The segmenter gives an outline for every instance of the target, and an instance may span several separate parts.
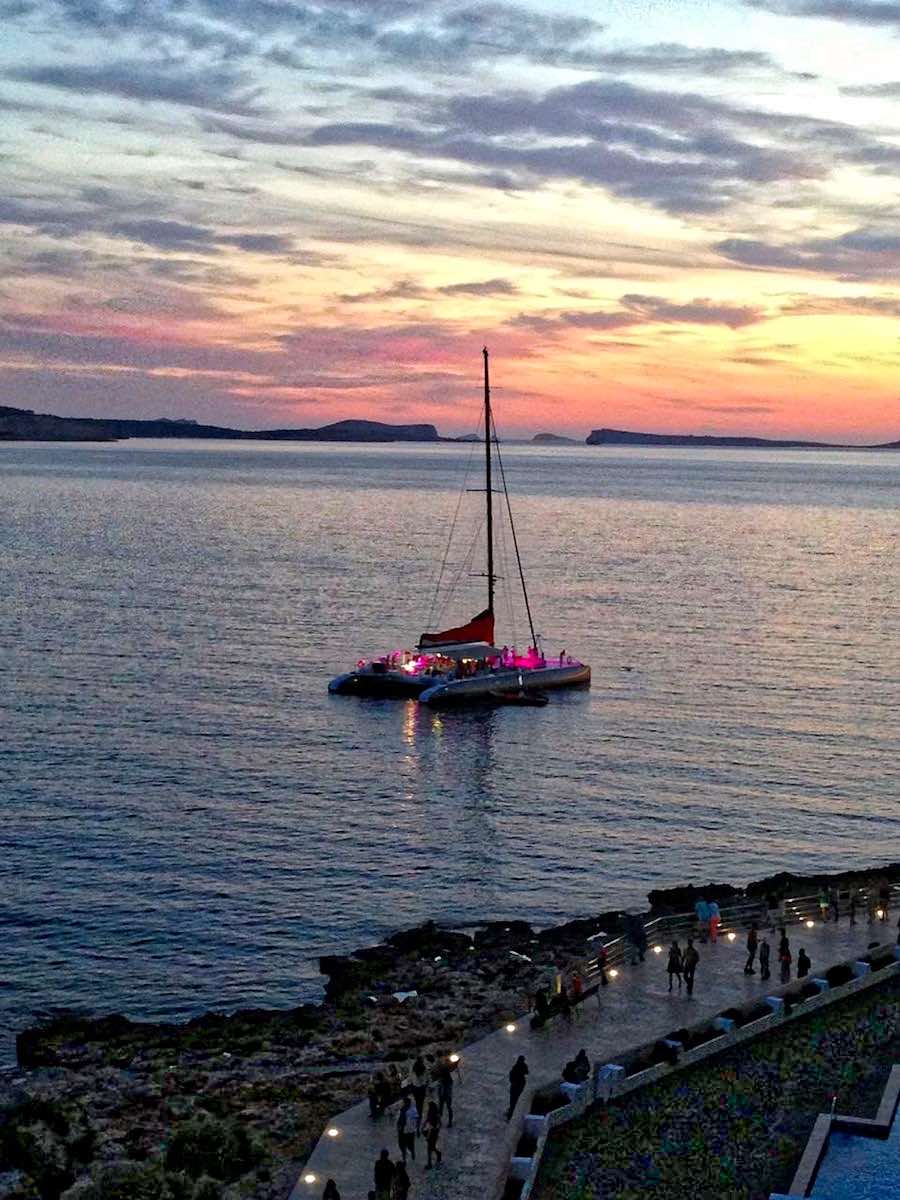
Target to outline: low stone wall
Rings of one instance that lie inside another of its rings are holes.
[[[844,984],[831,988],[824,984],[818,994],[796,1003],[789,1013],[784,1011],[783,998],[797,993],[796,983],[773,994],[768,1000],[773,1011],[768,1015],[738,1027],[727,1019],[715,1018],[688,1028],[688,1032],[700,1032],[719,1022],[731,1026],[714,1038],[678,1055],[674,1063],[661,1062],[628,1076],[619,1063],[595,1063],[591,1082],[578,1088],[569,1103],[543,1116],[526,1115],[524,1129],[538,1140],[531,1160],[518,1159],[509,1176],[524,1181],[519,1200],[529,1200],[535,1184],[542,1155],[550,1132],[582,1115],[588,1108],[646,1087],[673,1073],[682,1071],[733,1047],[800,1018],[811,1012],[834,1005],[855,994],[879,986],[882,982],[900,975],[900,945],[893,947],[880,946],[869,953],[877,959],[892,951],[895,960],[873,972],[868,963],[850,959],[834,965],[850,967],[855,976]],[[792,1196],[807,1194],[791,1191]]]

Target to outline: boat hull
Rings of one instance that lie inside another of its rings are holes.
[[[582,664],[572,664],[561,667],[541,667],[522,671],[513,669],[480,675],[458,680],[442,681],[424,690],[419,696],[419,702],[434,707],[450,707],[455,705],[495,700],[497,692],[505,690],[516,691],[546,691],[565,688],[590,686],[591,671],[589,666]]]
[[[399,699],[418,698],[422,692],[433,686],[434,678],[421,676],[415,677],[403,672],[392,671],[383,673],[362,670],[348,672],[337,677],[328,684],[329,693],[369,698]]]

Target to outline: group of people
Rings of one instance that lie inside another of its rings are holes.
[[[855,926],[857,912],[861,907],[865,907],[869,924],[877,920],[883,923],[887,922],[891,899],[891,887],[887,880],[883,880],[878,887],[877,893],[873,886],[864,891],[851,887],[849,891],[847,908],[850,924]],[[840,920],[841,908],[839,890],[835,887],[821,887],[818,897],[818,904],[821,920],[825,922],[832,921],[836,923]]]
[[[677,979],[679,992],[684,982],[688,997],[692,997],[693,993],[696,969],[701,958],[693,942],[693,938],[688,938],[683,952],[677,940],[672,942],[669,951],[667,963],[667,970],[669,982],[668,991],[673,992],[673,981]]]
[[[718,934],[721,921],[721,915],[718,903],[714,900],[708,902],[702,896],[695,904],[695,910],[698,926],[698,932],[701,942],[705,943],[708,939],[713,943],[717,942]]]
[[[680,992],[684,983],[688,997],[693,995],[695,973],[700,957],[692,938],[688,938],[685,949],[681,948],[677,939],[671,943],[667,958],[668,991],[672,992],[676,981]],[[771,976],[771,946],[765,936],[761,937],[757,923],[753,923],[748,931],[746,941],[747,957],[743,974],[750,975],[757,974],[755,965],[758,956],[760,978],[767,981]],[[790,942],[783,926],[780,931],[777,955],[781,982],[790,982],[793,960]],[[797,960],[797,979],[806,978],[811,967],[811,959],[801,946]]]
[[[374,1120],[399,1099],[397,1135],[400,1157],[394,1162],[384,1148],[374,1166],[375,1191],[369,1191],[369,1200],[407,1200],[411,1184],[407,1168],[407,1156],[416,1159],[416,1137],[424,1136],[427,1153],[426,1169],[440,1165],[443,1157],[439,1144],[444,1115],[449,1129],[453,1123],[453,1073],[448,1061],[436,1064],[430,1055],[428,1064],[420,1055],[414,1062],[408,1079],[404,1082],[394,1064],[374,1077],[369,1090],[370,1113]],[[554,996],[545,985],[535,995],[535,1024],[541,1024],[557,1013],[570,1019],[576,1005],[584,998],[583,978],[576,971],[567,983],[559,975]],[[677,939],[671,943],[667,957],[668,991],[685,988],[688,998],[693,996],[695,974],[701,958],[691,936],[682,950]],[[770,979],[772,948],[755,921],[747,932],[745,975],[756,975],[757,963],[761,980]],[[717,942],[722,917],[716,900],[699,899],[695,906],[700,943]],[[510,1121],[527,1082],[529,1071],[525,1057],[520,1054],[509,1073],[509,1101],[506,1118]],[[646,932],[642,918],[628,914],[624,923],[632,950],[632,964],[644,961],[647,948]],[[563,1082],[578,1084],[590,1078],[590,1062],[584,1048],[562,1069]],[[785,927],[779,929],[777,957],[781,983],[790,982],[793,958]],[[868,893],[869,920],[887,921],[891,889],[885,882],[878,894],[877,908],[874,890]],[[821,890],[818,901],[823,920],[839,921],[840,899],[836,888]],[[608,985],[607,952],[602,946],[597,956],[597,974],[600,988]],[[806,978],[813,964],[803,947],[799,949],[795,971],[798,979]],[[857,909],[864,897],[851,888],[848,907],[850,923],[855,925]],[[329,1180],[322,1200],[341,1200],[334,1180]],[[433,1086],[435,1098],[427,1098]]]
[[[369,1090],[370,1115],[376,1120],[399,1098],[400,1104],[396,1124],[399,1159],[392,1161],[388,1149],[382,1149],[374,1167],[375,1190],[370,1193],[370,1200],[406,1200],[410,1186],[406,1156],[416,1161],[416,1138],[424,1137],[426,1152],[425,1170],[442,1165],[443,1155],[439,1144],[445,1112],[448,1128],[453,1126],[453,1072],[448,1060],[437,1063],[431,1055],[428,1062],[420,1055],[414,1061],[408,1079],[404,1081],[393,1063],[386,1073],[376,1073]]]

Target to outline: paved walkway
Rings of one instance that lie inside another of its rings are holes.
[[[461,1050],[460,1077],[454,1091],[454,1128],[442,1130],[443,1166],[426,1172],[424,1139],[417,1139],[417,1161],[407,1165],[412,1179],[411,1200],[492,1200],[503,1182],[533,1090],[559,1079],[563,1065],[584,1046],[591,1060],[609,1061],[627,1049],[653,1040],[681,1026],[694,1024],[744,1000],[780,991],[777,967],[777,934],[767,934],[772,947],[773,979],[763,984],[757,975],[744,976],[744,933],[733,942],[721,938],[717,945],[697,945],[701,956],[693,998],[667,990],[666,955],[648,952],[645,964],[623,968],[598,997],[585,1000],[571,1026],[557,1018],[542,1030],[531,1031],[527,1016],[515,1022],[515,1032],[501,1030]],[[371,1187],[373,1164],[383,1146],[397,1159],[396,1107],[378,1121],[371,1120],[367,1101],[333,1118],[337,1136],[323,1134],[291,1196],[291,1200],[320,1200],[326,1179],[335,1178],[343,1200],[366,1200]],[[811,956],[813,976],[853,954],[864,954],[870,941],[893,941],[894,923],[849,926],[845,917],[839,925],[787,926],[795,964],[800,946]],[[530,1069],[529,1084],[509,1125],[505,1120],[508,1097],[508,1073],[518,1054],[524,1054]]]

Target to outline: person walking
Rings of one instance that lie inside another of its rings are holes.
[[[642,917],[634,912],[626,912],[623,916],[623,922],[626,935],[631,946],[631,953],[630,960],[632,967],[644,961],[647,947],[647,939]]]
[[[383,1101],[384,1097],[383,1089],[384,1087],[384,1080],[381,1072],[378,1072],[370,1082],[368,1093],[368,1097],[370,1116],[373,1119],[377,1119],[383,1111],[384,1107]]]
[[[572,1001],[576,1008],[583,998],[584,990],[583,980],[579,972],[575,971],[572,975],[571,980],[571,993]]]
[[[408,1095],[403,1100],[397,1122],[398,1147],[404,1164],[408,1152],[415,1162],[415,1142],[416,1132],[420,1122],[420,1118],[412,1097]]]
[[[718,932],[721,919],[720,909],[717,902],[714,900],[708,904],[710,914],[709,923],[710,939],[713,944],[717,943]]]
[[[828,892],[824,886],[820,890],[818,896],[818,904],[820,911],[820,916],[823,923],[827,923],[829,910],[829,897]]]
[[[669,952],[667,966],[668,979],[669,979],[668,991],[672,993],[673,987],[673,977],[677,977],[679,990],[681,991],[683,964],[681,951],[677,941],[672,942]]]
[[[829,906],[832,919],[834,923],[839,923],[840,913],[840,902],[838,888],[832,887],[829,892]]]
[[[422,1057],[418,1056],[414,1061],[411,1074],[412,1082],[411,1088],[418,1115],[416,1131],[417,1135],[421,1130],[421,1123],[425,1108],[428,1085],[428,1070]]]
[[[529,1070],[524,1055],[519,1055],[509,1074],[509,1104],[507,1114],[507,1121],[511,1120],[515,1108],[524,1089]]]
[[[887,921],[891,897],[891,888],[886,879],[881,884],[879,890],[879,901],[880,921],[883,923]]]
[[[759,954],[760,976],[761,980],[768,980],[770,977],[770,956],[771,948],[768,940],[764,937],[761,941],[759,947]]]
[[[759,944],[758,927],[755,921],[748,932],[746,941],[747,959],[744,969],[744,974],[747,975],[755,974],[754,964]]]
[[[423,1127],[427,1150],[426,1170],[433,1166],[432,1159],[435,1155],[437,1160],[436,1166],[440,1166],[442,1161],[442,1153],[438,1146],[441,1127],[441,1120],[437,1103],[431,1100]]]
[[[792,958],[789,941],[785,933],[782,931],[779,947],[780,978],[782,983],[789,983]]]
[[[405,1165],[402,1160],[398,1160],[394,1166],[394,1173],[391,1194],[391,1200],[408,1200],[409,1193],[411,1185],[411,1181]]]
[[[800,948],[797,963],[797,979],[806,977],[811,967],[811,961],[809,957],[806,953],[805,949]]]
[[[328,1179],[326,1183],[325,1188],[322,1194],[322,1200],[341,1200],[340,1194],[334,1179]]]
[[[856,926],[856,916],[858,901],[858,893],[856,887],[851,887],[849,894],[849,922],[851,926]]]
[[[376,1200],[391,1200],[391,1192],[395,1169],[393,1162],[391,1162],[388,1149],[382,1149],[374,1167],[374,1179]]]
[[[608,963],[608,953],[605,946],[601,945],[598,950],[597,957],[597,968],[600,978],[600,984],[604,987],[608,986],[608,979],[607,975]]]
[[[710,908],[705,898],[701,897],[695,904],[695,910],[698,926],[698,931],[700,939],[704,945],[707,941],[709,932]]]
[[[692,997],[693,993],[695,973],[697,965],[699,962],[699,955],[693,943],[693,938],[688,938],[683,957],[683,971],[688,997]]]
[[[535,994],[534,1008],[536,1016],[542,1021],[546,1021],[551,1014],[551,1003],[548,986],[542,984],[537,990]]]
[[[442,1117],[446,1107],[448,1128],[453,1128],[453,1081],[452,1072],[448,1064],[444,1061],[438,1070],[437,1087],[437,1093],[439,1109],[439,1113]]]

